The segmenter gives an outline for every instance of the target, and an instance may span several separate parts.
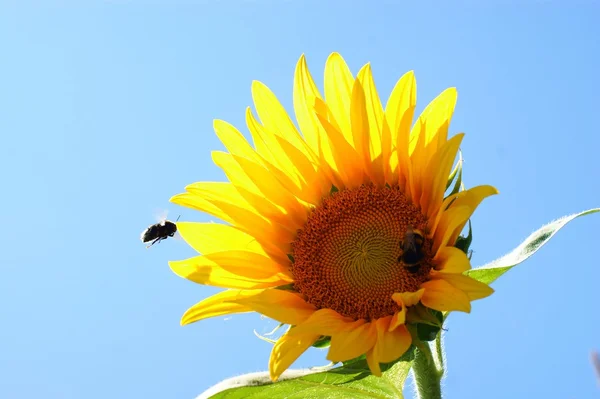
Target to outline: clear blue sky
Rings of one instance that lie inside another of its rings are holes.
[[[451,132],[464,132],[465,184],[494,184],[502,194],[485,201],[474,217],[474,263],[479,266],[503,254],[542,224],[563,215],[600,205],[598,111],[600,104],[600,5],[594,1],[491,0],[482,6],[471,0],[426,2],[418,6],[398,1],[350,2],[305,0],[160,1],[44,2],[6,0],[0,4],[0,163],[4,228],[0,229],[0,398],[192,398],[223,377],[266,369],[271,345],[255,338],[252,331],[268,332],[275,324],[254,314],[213,319],[181,328],[178,319],[189,306],[218,290],[182,280],[171,272],[166,261],[186,258],[194,254],[182,240],[169,240],[146,251],[138,236],[162,209],[183,220],[208,221],[209,217],[168,203],[168,199],[193,181],[225,179],[210,158],[210,150],[223,148],[212,131],[212,119],[223,118],[245,131],[244,109],[251,104],[250,85],[253,78],[265,82],[291,111],[293,69],[302,52],[319,84],[327,54],[340,51],[354,72],[371,60],[379,92],[386,98],[396,80],[411,68],[417,72],[419,110],[446,87],[457,86],[460,96]],[[446,341],[449,366],[445,389],[448,398],[591,398],[600,394],[589,359],[590,350],[600,349],[600,268],[597,251],[600,216],[594,215],[570,223],[542,251],[494,284],[495,295],[475,303],[471,315],[452,314]],[[315,349],[302,357],[294,367],[326,364],[324,353]]]

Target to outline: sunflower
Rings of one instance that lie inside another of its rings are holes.
[[[441,311],[471,311],[471,301],[489,296],[494,290],[462,274],[471,267],[468,256],[454,245],[468,220],[483,199],[498,192],[493,186],[479,186],[445,197],[447,182],[464,135],[447,136],[457,97],[456,89],[449,87],[430,103],[412,126],[416,103],[416,82],[412,70],[398,80],[384,109],[377,92],[369,63],[362,67],[355,79],[340,54],[332,53],[325,62],[324,97],[319,93],[302,55],[295,69],[293,100],[298,129],[273,93],[262,82],[252,82],[252,95],[259,120],[248,107],[245,119],[254,143],[252,147],[235,127],[219,119],[214,122],[214,130],[229,152],[213,151],[213,160],[226,174],[230,182],[197,182],[186,187],[186,192],[172,197],[171,202],[216,216],[227,224],[179,222],[177,227],[185,241],[202,255],[169,264],[174,273],[199,284],[229,288],[192,306],[182,317],[182,325],[217,316],[254,311],[291,326],[274,344],[268,366],[274,382],[301,354],[323,337],[331,338],[327,358],[336,363],[365,355],[373,375],[381,375],[380,364],[396,360],[409,348],[414,338],[407,327],[410,310],[419,306]]]

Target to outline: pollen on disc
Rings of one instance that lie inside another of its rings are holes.
[[[398,310],[398,306],[391,298],[395,292],[416,292],[422,283],[427,280],[431,266],[430,242],[426,242],[424,258],[416,272],[410,271],[398,262],[401,251],[400,244],[408,228],[425,229],[427,220],[416,206],[412,204],[398,188],[380,188],[370,185],[365,185],[355,189],[340,191],[325,199],[321,205],[312,211],[292,246],[294,261],[292,267],[295,289],[306,296],[307,300],[318,308],[330,308],[347,317],[369,320],[392,315]]]

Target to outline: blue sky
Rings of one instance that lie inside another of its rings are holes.
[[[191,398],[225,377],[265,369],[271,346],[253,336],[253,329],[267,333],[275,324],[252,314],[217,318],[180,328],[178,319],[189,306],[219,290],[193,284],[174,275],[166,263],[194,254],[182,240],[169,240],[146,251],[138,235],[163,209],[182,220],[207,221],[210,217],[168,203],[168,199],[194,181],[222,181],[225,177],[211,161],[210,150],[223,148],[212,131],[212,119],[225,119],[245,131],[244,108],[251,104],[250,83],[254,79],[267,83],[290,112],[294,65],[303,52],[320,86],[326,55],[340,51],[354,72],[370,60],[380,94],[386,99],[397,78],[413,68],[417,75],[419,111],[444,88],[456,85],[460,96],[450,131],[467,133],[463,145],[466,185],[493,184],[502,194],[485,201],[474,217],[474,265],[486,263],[508,251],[540,225],[565,214],[600,206],[598,113],[600,85],[599,4],[593,1],[474,1],[409,3],[388,1],[368,2],[265,0],[171,1],[40,2],[0,2],[0,167],[4,190],[0,200],[5,222],[0,232],[0,398]],[[600,216],[592,215],[569,224],[540,252],[494,284],[494,296],[474,303],[472,314],[452,314],[445,339],[450,371],[443,387],[448,398],[588,398],[599,394],[589,356],[591,350],[600,348],[600,270],[596,253]],[[294,364],[298,367],[326,364],[324,351],[312,350]]]

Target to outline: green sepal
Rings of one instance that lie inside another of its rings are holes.
[[[467,237],[465,237],[461,235],[458,237],[454,246],[459,249],[463,251],[465,254],[469,255],[469,249],[473,238],[471,221],[469,218],[468,222],[469,228]]]
[[[366,355],[364,354],[361,355],[355,358],[345,361],[342,362],[343,366],[349,367],[350,366],[361,361],[366,361]]]
[[[289,283],[289,284],[278,286],[273,288],[276,289],[288,291],[295,291],[294,285],[293,283]]]
[[[409,309],[406,319],[407,322],[414,332],[414,336],[421,341],[433,341],[441,329],[443,325],[444,318],[442,313],[436,310],[430,309],[419,303]]]
[[[510,269],[526,260],[536,252],[544,245],[563,227],[568,223],[578,217],[600,212],[600,208],[596,208],[563,217],[543,226],[529,236],[518,246],[514,250],[498,259],[483,266],[465,272],[465,274],[479,281],[489,285]]]
[[[434,341],[442,327],[438,327],[426,324],[417,324],[417,335],[420,340],[425,342]]]
[[[442,327],[444,319],[442,312],[432,309],[426,307],[420,303],[416,305],[411,307],[410,307],[406,317],[406,322],[412,324],[422,324],[427,325],[438,328],[438,331]]]
[[[431,356],[431,351],[424,347],[429,345],[428,341],[421,340],[419,336],[418,325],[406,325],[406,326],[413,339],[412,344],[415,348],[420,350],[423,354],[428,354],[428,360],[433,363],[434,360]],[[414,356],[414,351],[413,354]]]
[[[312,346],[319,349],[329,347],[331,343],[331,337],[327,336],[323,336],[317,340]]]
[[[330,191],[330,195],[331,195],[339,191],[339,190],[336,186],[332,185]]]
[[[292,264],[296,261],[295,260],[292,254],[287,254],[288,259],[289,259]]]
[[[449,194],[452,195],[458,193],[460,187],[462,182],[462,176],[463,162],[462,153],[459,149],[459,159],[456,165],[449,176],[447,182],[446,187],[446,191],[451,186],[456,177],[456,180],[452,192]]]

